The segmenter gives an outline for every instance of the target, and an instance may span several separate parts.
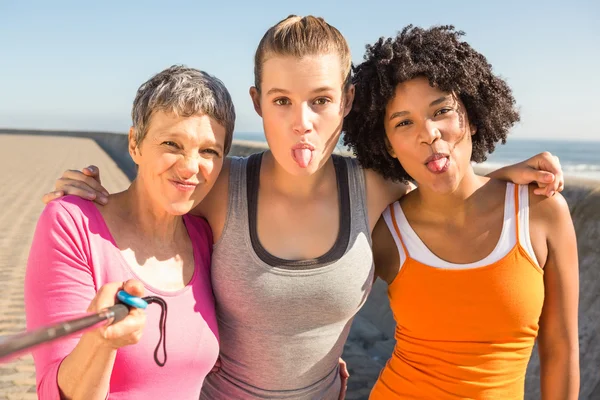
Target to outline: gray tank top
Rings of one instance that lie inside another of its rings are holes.
[[[337,178],[340,210],[340,229],[334,246],[324,255],[315,259],[294,261],[281,259],[270,254],[259,243],[256,228],[256,222],[259,176],[262,154],[258,154],[245,158],[235,158],[231,160],[230,173],[228,214],[222,236],[215,245],[212,258],[212,281],[215,297],[221,349],[221,367],[219,372],[207,375],[202,390],[201,399],[213,400],[252,399],[338,399],[340,390],[338,364],[353,318],[365,301],[371,289],[374,271],[366,207],[364,173],[355,160],[334,155],[333,159]]]

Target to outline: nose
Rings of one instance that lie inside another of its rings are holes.
[[[299,135],[303,135],[312,131],[312,118],[313,112],[310,107],[306,104],[302,102],[294,111],[293,127],[294,133]]]
[[[179,173],[182,178],[187,179],[198,174],[201,168],[200,164],[202,163],[202,157],[198,154],[185,154],[181,159],[178,164]]]
[[[430,119],[426,119],[422,130],[421,131],[421,141],[426,144],[431,145],[436,141],[441,138],[441,133],[435,122]]]

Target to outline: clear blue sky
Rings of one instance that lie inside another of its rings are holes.
[[[600,4],[599,0],[545,1],[510,0],[490,1],[385,0],[343,1],[165,1],[36,1],[0,0],[0,127],[126,131],[130,123],[130,109],[137,87],[153,74],[173,64],[184,64],[205,70],[221,78],[232,93],[238,114],[236,131],[261,132],[261,122],[252,109],[247,90],[253,81],[253,53],[266,29],[289,14],[322,16],[341,31],[349,41],[355,63],[362,59],[365,44],[374,42],[381,36],[390,36],[409,23],[425,27],[437,24],[452,24],[467,33],[466,40],[485,55],[496,71],[509,81],[522,112],[522,122],[513,132],[514,137],[600,140],[599,116],[600,80]]]

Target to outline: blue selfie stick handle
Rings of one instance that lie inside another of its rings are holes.
[[[122,290],[117,293],[117,298],[120,302],[132,307],[143,309],[147,308],[148,304],[146,301],[139,297],[133,296]]]

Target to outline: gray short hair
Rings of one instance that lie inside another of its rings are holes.
[[[224,149],[225,155],[230,151],[235,122],[235,109],[229,92],[220,80],[206,72],[180,65],[174,65],[157,74],[139,87],[132,109],[132,120],[136,142],[138,146],[146,136],[152,115],[157,111],[172,112],[179,116],[187,117],[199,114],[205,114],[215,120],[225,128],[226,136]]]

